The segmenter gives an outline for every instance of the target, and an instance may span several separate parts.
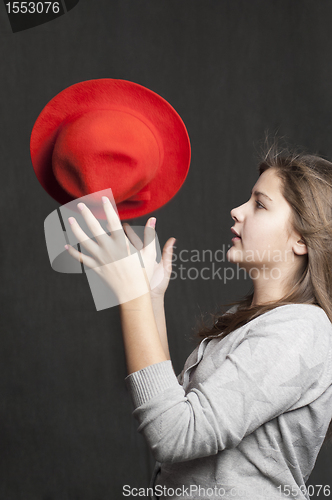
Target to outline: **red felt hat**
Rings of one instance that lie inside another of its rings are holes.
[[[170,104],[156,93],[136,83],[114,79],[100,79],[81,82],[68,87],[53,98],[45,107],[37,118],[31,134],[30,149],[33,167],[40,183],[47,192],[62,205],[81,197],[106,189],[111,188],[120,218],[129,219],[141,216],[157,209],[169,201],[178,192],[186,177],[189,169],[191,153],[189,138],[186,128],[181,118]],[[100,218],[106,217],[101,209],[96,208],[95,215]]]

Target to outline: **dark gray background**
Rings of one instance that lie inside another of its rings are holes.
[[[0,12],[1,158],[1,193],[0,200],[1,234],[0,261],[1,266],[0,425],[0,500],[104,500],[122,497],[122,485],[147,487],[153,462],[136,427],[124,381],[126,370],[117,308],[96,312],[85,276],[58,274],[51,269],[44,240],[43,219],[59,205],[45,193],[35,176],[29,154],[30,131],[39,113],[53,96],[71,84],[94,78],[116,78],[134,81],[160,94],[174,106],[186,124],[192,144],[192,163],[186,182],[174,199],[156,212],[158,235],[162,246],[171,235],[177,238],[176,251],[227,248],[232,243],[230,209],[247,200],[256,179],[257,150],[266,130],[287,137],[291,143],[331,158],[332,64],[331,1],[279,0],[83,0],[69,13],[51,22],[29,30],[12,34],[4,6]],[[177,373],[194,345],[190,340],[199,313],[212,311],[217,305],[241,297],[251,288],[249,278],[225,282],[216,277],[212,279],[176,279],[171,282],[166,298],[166,311],[172,359]],[[322,451],[310,480],[311,484],[330,484],[332,448]],[[212,263],[187,263],[184,268],[211,266]],[[144,217],[134,220],[134,224],[145,224]],[[224,269],[228,262],[216,264]]]

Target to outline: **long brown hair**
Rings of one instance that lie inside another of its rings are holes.
[[[279,300],[262,305],[251,305],[254,294],[252,290],[240,300],[229,303],[221,307],[221,312],[230,306],[237,306],[236,312],[222,313],[211,313],[213,326],[208,326],[203,319],[197,335],[201,338],[219,336],[224,337],[233,331],[266,312],[280,306],[294,303],[318,305],[323,309],[332,323],[332,163],[319,156],[303,153],[298,153],[280,149],[275,140],[265,153],[259,164],[259,176],[268,169],[273,168],[280,179],[282,194],[291,207],[292,213],[290,222],[295,231],[299,233],[306,244],[308,252],[305,257],[304,264],[292,279],[289,292]],[[332,440],[332,420],[326,436],[325,442]]]

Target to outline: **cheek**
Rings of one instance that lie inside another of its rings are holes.
[[[269,224],[265,221],[259,220],[261,221],[252,221],[244,227],[243,234],[243,238],[244,244],[258,246],[258,247],[263,246],[269,244],[271,240],[274,236],[270,222]]]
[[[283,250],[288,247],[287,242],[288,235],[286,231],[283,227],[278,227],[277,223],[271,223],[269,227],[262,235],[261,242],[260,246],[268,247],[272,249],[278,249]]]
[[[270,245],[270,248],[284,248],[286,245],[287,235],[286,231],[283,225],[281,228],[279,221],[265,221],[253,222],[245,227],[243,233],[243,244],[246,246],[254,246],[257,248],[266,248]]]

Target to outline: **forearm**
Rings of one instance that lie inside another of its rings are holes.
[[[164,304],[164,296],[157,298],[152,298],[151,301],[157,328],[159,333],[160,339],[167,359],[170,359],[169,347],[168,343],[166,323]]]
[[[150,365],[164,361],[169,359],[165,353],[163,344],[160,337],[157,326],[151,300],[150,292],[133,300],[120,304],[120,312],[124,344],[127,363],[127,368],[129,374],[142,369]],[[160,318],[160,304],[158,310],[157,317]]]

